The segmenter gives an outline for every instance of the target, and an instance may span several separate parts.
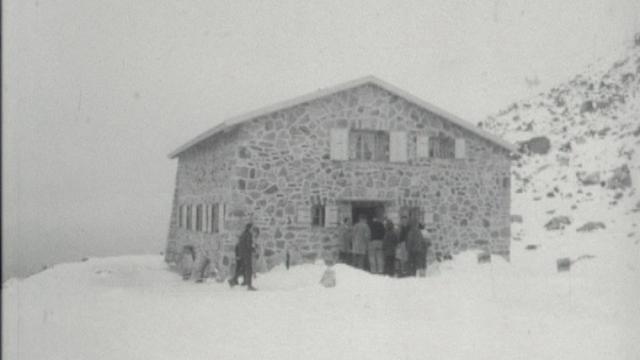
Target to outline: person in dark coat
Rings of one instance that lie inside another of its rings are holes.
[[[408,216],[401,216],[400,223],[398,231],[398,239],[396,247],[396,274],[398,277],[402,277],[406,276],[408,260],[407,247],[407,237],[409,230]]]
[[[250,223],[248,223],[240,237],[236,247],[236,271],[234,277],[228,281],[231,287],[232,287],[238,284],[238,278],[241,274],[243,277],[243,285],[247,285],[248,290],[257,290],[252,286],[253,268],[253,255],[254,249],[252,227],[254,226]]]
[[[369,259],[370,272],[376,274],[382,274],[384,271],[384,258],[383,245],[385,233],[385,228],[382,222],[376,215],[369,224],[371,236],[371,240],[369,243],[368,253]]]
[[[385,224],[385,232],[383,244],[384,264],[384,273],[390,276],[394,276],[395,272],[396,247],[398,243],[398,236],[395,231],[393,222],[391,220],[387,220]]]
[[[426,268],[426,253],[428,245],[427,242],[423,236],[418,223],[414,218],[410,223],[406,238],[407,238],[408,264],[408,268],[409,276],[416,276],[417,270]]]

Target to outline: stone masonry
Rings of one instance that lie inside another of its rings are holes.
[[[396,220],[405,207],[417,207],[429,215],[432,230],[432,254],[453,254],[474,248],[509,257],[510,235],[510,163],[508,150],[374,84],[368,83],[242,122],[179,153],[175,193],[166,253],[167,262],[178,261],[185,246],[193,246],[197,255],[209,258],[223,275],[229,272],[238,235],[247,221],[252,221],[262,230],[258,240],[266,269],[283,262],[288,251],[293,264],[334,255],[338,248],[339,226],[314,227],[300,217],[317,202],[337,210],[337,219],[351,218],[351,201],[379,201],[384,203],[387,215]],[[332,128],[366,129],[382,131],[405,131],[407,135],[407,162],[378,161],[332,160],[330,156],[330,132]],[[195,232],[178,226],[178,207],[183,204],[219,203],[224,214],[220,230],[216,233]],[[416,138],[418,134],[437,135],[466,139],[466,158],[418,158],[416,151]]]

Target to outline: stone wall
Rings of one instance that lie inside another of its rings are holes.
[[[403,206],[418,206],[433,215],[433,253],[455,253],[472,248],[481,248],[508,257],[510,236],[510,164],[507,151],[472,133],[375,85],[365,85],[254,119],[238,126],[232,135],[209,140],[180,156],[178,172],[176,202],[220,200],[227,203],[228,231],[214,238],[211,234],[189,234],[179,231],[173,235],[176,243],[195,242],[225,267],[243,223],[250,220],[261,228],[260,242],[267,268],[282,262],[288,250],[294,262],[306,261],[333,254],[337,249],[339,228],[300,226],[297,216],[300,209],[309,209],[318,202],[337,207],[339,219],[351,216],[348,200],[384,201],[387,213],[397,214]],[[366,161],[336,161],[330,159],[330,129],[335,127],[391,131],[400,130],[408,132],[408,161],[404,163]],[[467,159],[417,158],[415,137],[419,134],[442,135],[466,139]]]

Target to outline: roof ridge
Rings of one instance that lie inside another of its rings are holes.
[[[279,102],[231,117],[219,124],[202,133],[179,147],[168,155],[169,158],[174,158],[191,147],[220,132],[239,124],[256,118],[265,115],[282,110],[337,93],[370,83],[380,87],[414,104],[438,115],[510,151],[514,151],[515,147],[511,144],[444,110],[419,98],[418,97],[387,82],[373,75],[367,75],[326,88],[321,88],[317,90],[303,95]]]

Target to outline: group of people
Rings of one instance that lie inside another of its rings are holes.
[[[369,222],[365,214],[360,214],[357,224],[350,226],[348,218],[344,219],[342,237],[342,260],[357,268],[364,269],[367,261],[370,273],[401,277],[406,276],[425,276],[427,251],[430,246],[430,240],[423,235],[422,231],[424,227],[415,219],[402,216],[399,229],[395,229],[394,223],[389,219],[385,220],[384,225],[380,218],[374,216]]]
[[[384,223],[376,216],[369,221],[365,215],[360,215],[357,223],[351,227],[348,217],[344,222],[342,237],[342,245],[341,256],[343,261],[358,268],[365,270],[367,265],[370,272],[376,274],[383,274],[400,277],[409,276],[426,276],[426,259],[430,241],[421,233],[424,227],[414,219],[409,220],[406,216],[401,217],[400,227],[396,229],[393,222],[387,218]],[[239,285],[239,277],[243,278],[242,286],[247,286],[248,290],[257,290],[252,284],[256,247],[255,240],[259,234],[259,229],[249,222],[240,236],[235,248],[236,259],[234,276],[227,281],[231,287]]]

